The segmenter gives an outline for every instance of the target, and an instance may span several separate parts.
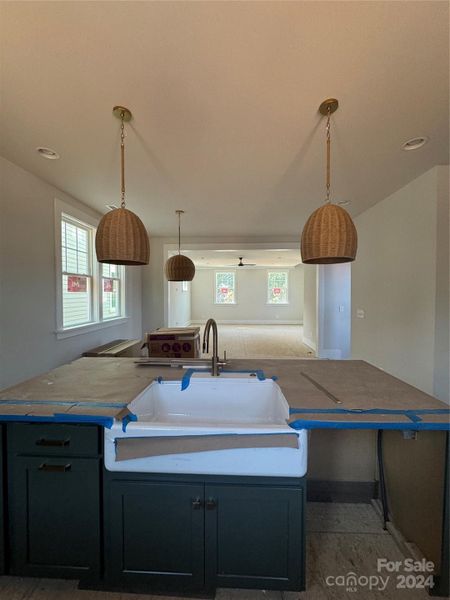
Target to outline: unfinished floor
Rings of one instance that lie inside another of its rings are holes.
[[[400,561],[404,558],[390,534],[383,530],[379,517],[370,504],[309,503],[307,511],[307,591],[301,593],[252,590],[218,589],[215,598],[221,600],[338,600],[351,597],[373,600],[383,599],[416,600],[429,600],[429,594],[423,589],[399,589],[396,574],[377,572],[377,558]],[[78,590],[76,581],[4,577],[0,581],[0,600],[173,600],[172,596],[115,593]],[[336,576],[344,576],[353,572],[360,581],[355,588],[348,589],[342,585],[337,585]],[[383,575],[383,582],[390,576],[384,591],[379,590],[380,584],[371,590],[365,582],[368,577]]]
[[[315,356],[313,350],[303,343],[303,327],[299,325],[240,325],[218,324],[219,336],[219,352],[221,357],[225,349],[229,358],[307,358]],[[201,336],[205,327],[201,326]]]

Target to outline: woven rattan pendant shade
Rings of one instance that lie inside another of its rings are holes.
[[[186,256],[181,254],[181,215],[185,213],[183,210],[179,209],[175,211],[178,217],[178,254],[169,258],[165,264],[165,274],[168,281],[178,282],[183,281],[192,281],[195,274],[195,266],[192,260]]]
[[[149,263],[149,241],[147,232],[143,223],[137,215],[125,208],[117,208],[104,215],[99,224],[97,229],[95,242],[97,259],[100,263],[104,263],[128,265],[144,265]]]
[[[195,274],[195,266],[192,260],[186,256],[179,254],[171,257],[166,261],[165,268],[165,274],[168,281],[192,281]]]
[[[338,109],[339,103],[336,98],[330,98],[321,103],[319,109],[320,115],[327,116],[326,129],[326,203],[311,214],[303,229],[301,237],[301,250],[302,262],[306,264],[329,264],[350,262],[355,260],[357,248],[357,234],[355,226],[348,212],[340,206],[331,202],[331,149],[330,116]]]
[[[132,114],[128,109],[122,106],[114,106],[113,113],[121,122],[120,146],[121,166],[121,207],[114,209],[103,216],[97,228],[95,243],[97,258],[98,262],[121,265],[145,265],[149,263],[149,239],[146,229],[139,217],[125,207],[125,138],[124,123],[132,120]]]
[[[357,248],[357,234],[356,229],[348,212],[340,206],[330,203],[322,206],[312,213],[306,223],[301,236],[301,248],[302,262],[306,264],[326,264],[350,262],[355,259]]]

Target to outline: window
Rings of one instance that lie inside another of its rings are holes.
[[[288,304],[288,271],[268,271],[267,294],[267,302],[270,304]]]
[[[115,318],[121,315],[121,295],[122,267],[118,265],[106,264],[102,264],[102,283],[101,287],[102,303],[102,315],[103,319]]]
[[[236,304],[235,274],[234,272],[215,272],[215,304]]]
[[[61,221],[62,280],[63,318],[63,328],[89,323],[93,320],[93,310],[92,293],[93,289],[92,280],[91,241],[91,228],[76,222],[65,216]]]
[[[95,222],[87,214],[84,219],[83,214],[68,205],[55,201],[57,264],[57,332],[61,332],[61,337],[106,326],[108,321],[116,321],[124,317],[125,311],[124,266],[100,264],[96,261],[94,248]]]

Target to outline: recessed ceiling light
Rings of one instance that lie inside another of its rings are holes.
[[[58,159],[60,158],[59,154],[55,151],[49,148],[45,147],[37,147],[36,150],[42,157],[52,160]]]
[[[349,200],[341,200],[343,201],[338,201],[337,204],[341,206],[345,206],[351,204],[351,201]]]
[[[227,253],[231,252],[234,253],[238,252],[238,250],[228,249],[220,249],[216,250],[213,250],[213,252],[222,253]]]
[[[418,149],[424,146],[429,140],[430,139],[426,136],[418,136],[407,141],[402,145],[402,149],[406,151],[409,151]]]

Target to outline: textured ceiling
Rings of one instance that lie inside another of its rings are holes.
[[[351,200],[349,211],[355,216],[434,165],[448,162],[449,23],[448,2],[81,2],[1,2],[1,154],[103,213],[107,204],[119,202],[119,122],[110,114],[115,103],[129,107],[134,115],[127,134],[127,177],[128,207],[140,214],[152,235],[170,235],[176,232],[175,208],[186,209],[183,226],[184,235],[297,236],[309,214],[324,198],[324,124],[316,108],[328,96],[338,97],[341,106],[333,118],[333,189],[335,200]],[[417,135],[428,135],[431,141],[418,152],[403,152],[400,144]],[[47,161],[35,153],[36,146],[50,146],[61,154],[59,161]]]

